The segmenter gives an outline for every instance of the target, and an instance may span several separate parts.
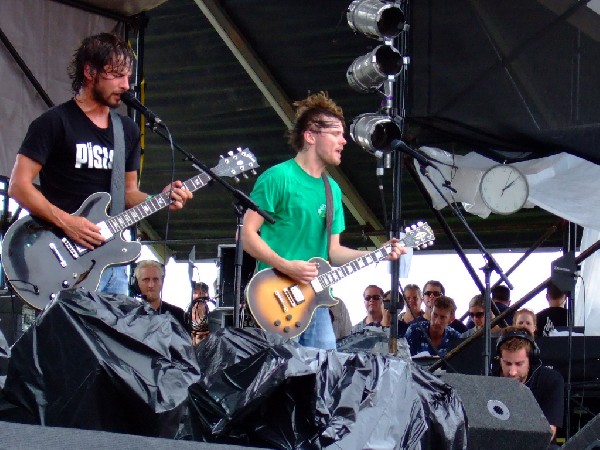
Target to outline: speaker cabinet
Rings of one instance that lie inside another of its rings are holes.
[[[547,450],[551,436],[550,427],[532,393],[527,387],[515,380],[499,377],[488,377],[446,373],[440,376],[441,380],[454,388],[463,402],[467,418],[468,449],[505,450],[537,450]]]
[[[579,431],[563,445],[562,450],[585,450],[600,449],[600,414],[597,415],[590,421]]]
[[[235,270],[235,244],[222,244],[218,246],[219,269],[219,296],[217,299],[217,308],[234,308]],[[241,277],[241,291],[243,296],[246,286],[254,273],[256,265],[256,260],[244,251],[242,264]]]

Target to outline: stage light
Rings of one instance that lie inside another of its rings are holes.
[[[347,70],[347,79],[350,86],[354,89],[361,92],[369,92],[377,90],[389,76],[396,76],[402,69],[403,62],[401,54],[393,47],[386,45],[380,45],[371,52],[356,59],[354,61]]]
[[[392,141],[401,139],[401,129],[400,124],[392,119],[391,117],[374,113],[368,113],[357,116],[351,123],[349,129],[351,138],[366,151],[374,155],[379,156],[383,153],[392,152],[391,145]]]
[[[354,30],[376,39],[389,39],[395,37],[403,30],[405,21],[405,16],[403,11],[397,3],[388,1],[376,0],[354,0],[349,6],[347,12],[347,20],[350,27]]]

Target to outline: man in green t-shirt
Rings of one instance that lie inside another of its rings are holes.
[[[274,166],[267,170],[259,177],[250,197],[264,210],[273,216],[275,223],[270,225],[256,211],[248,210],[244,216],[243,237],[245,250],[259,261],[258,270],[272,267],[300,283],[307,284],[318,275],[317,264],[308,262],[311,257],[320,257],[328,260],[335,266],[340,266],[369,252],[351,249],[340,244],[340,234],[345,228],[342,203],[342,194],[339,185],[330,177],[333,205],[333,215],[329,252],[327,248],[326,211],[326,196],[324,183],[321,177],[327,166],[338,166],[341,162],[341,155],[346,141],[344,135],[345,128],[342,110],[325,93],[320,92],[294,104],[296,108],[296,121],[289,133],[289,142],[297,153],[294,158]],[[299,338],[299,344],[318,348],[335,349],[335,338],[328,310],[324,308],[317,308],[310,325]],[[389,259],[398,259],[406,250],[395,240]]]

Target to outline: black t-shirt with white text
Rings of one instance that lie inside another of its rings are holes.
[[[549,336],[551,331],[555,330],[556,327],[566,327],[568,324],[568,310],[561,307],[549,307],[536,314],[536,320],[537,324],[536,335],[541,336]]]
[[[74,100],[70,100],[47,111],[31,123],[20,149],[19,153],[41,164],[40,185],[42,193],[51,203],[69,213],[74,213],[88,196],[97,192],[110,192],[114,140],[111,120],[107,129],[98,128],[77,105]],[[125,137],[125,172],[138,171],[140,158],[138,127],[133,120],[125,116],[121,116]]]

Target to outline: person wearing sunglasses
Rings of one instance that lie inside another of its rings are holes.
[[[435,299],[445,295],[445,289],[441,282],[436,280],[430,280],[425,285],[423,289],[423,298],[426,308],[423,317],[427,320],[431,320],[431,313]],[[461,334],[467,331],[467,327],[458,319],[454,318],[449,326]]]
[[[423,286],[423,300],[425,304],[424,318],[427,320],[431,320],[431,314],[433,307],[433,301],[437,298],[445,294],[445,289],[441,282],[434,280],[430,280]]]
[[[368,285],[363,294],[364,304],[367,314],[365,318],[357,324],[352,327],[352,335],[361,332],[366,327],[382,327],[383,311],[382,305],[384,296],[384,292],[382,288],[376,285]]]
[[[485,316],[484,299],[481,294],[477,294],[469,301],[469,317],[474,323],[474,327],[461,334],[461,338],[466,338],[471,336],[481,329],[482,329],[485,323]],[[491,335],[496,338],[501,332],[501,328],[497,325],[491,329]],[[492,312],[491,319],[495,318]]]

